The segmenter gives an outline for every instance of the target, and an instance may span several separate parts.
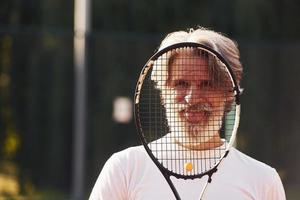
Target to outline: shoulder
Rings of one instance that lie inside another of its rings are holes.
[[[231,148],[231,149],[229,153],[229,157],[235,161],[240,165],[242,166],[250,169],[253,168],[257,170],[268,171],[272,171],[275,169],[270,166],[249,156],[244,153],[240,151],[235,148]]]
[[[147,156],[143,156],[145,153],[141,146],[136,146],[138,147],[133,147],[125,149],[119,152],[115,153],[107,160],[102,169],[93,188],[92,192],[89,199],[91,200],[108,199],[116,200],[119,199],[127,199],[128,193],[127,189],[128,183],[129,178],[132,173],[132,166],[135,166],[139,159]]]
[[[145,148],[144,150],[143,146],[133,146],[135,147],[130,147],[118,152],[114,153],[108,160],[108,162],[122,162],[133,161],[139,159],[141,159],[145,157],[146,153]]]
[[[146,151],[143,146],[133,146],[135,147],[130,147],[118,152],[114,153],[107,161],[105,165],[108,165],[110,169],[113,169],[121,171],[124,174],[128,175],[129,172],[139,168],[147,166],[151,161]]]
[[[235,175],[239,176],[241,178],[240,182],[247,181],[249,187],[256,186],[255,191],[259,193],[260,199],[267,199],[282,200],[286,199],[284,189],[280,177],[275,168],[272,167],[249,156],[245,154],[234,148],[232,148],[229,153],[228,158],[229,162],[227,163]]]
[[[247,174],[247,175],[259,178],[261,180],[265,180],[268,182],[272,182],[279,176],[276,170],[272,167],[247,155],[243,153],[235,148],[232,148],[229,153],[228,158],[232,163],[231,164],[231,165],[235,165],[234,168]]]

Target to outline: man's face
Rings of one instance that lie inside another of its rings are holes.
[[[209,69],[208,58],[204,56],[194,55],[195,54],[190,52],[188,53],[182,53],[174,57],[169,67],[169,74],[166,89],[162,91],[162,98],[164,102],[169,126],[172,134],[176,134],[178,142],[185,146],[189,146],[189,144],[205,143],[213,137],[219,137],[219,131],[221,127],[226,103],[226,91],[223,86],[218,85],[212,71]]]

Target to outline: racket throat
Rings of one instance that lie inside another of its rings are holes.
[[[163,173],[163,177],[164,176],[172,191],[176,199],[177,200],[181,200],[181,199],[175,187],[170,178],[170,176]]]
[[[217,173],[217,170],[219,169],[215,168],[208,174],[208,181],[206,182],[211,183],[212,181],[212,176],[216,171]]]
[[[217,170],[219,169],[215,168],[208,174],[206,175],[208,175],[208,179],[203,188],[200,194],[199,200],[203,200],[203,197],[207,188],[208,184],[210,184],[212,181],[212,176],[216,171],[217,173]]]

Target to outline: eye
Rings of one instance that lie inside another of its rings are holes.
[[[189,87],[189,83],[187,81],[183,80],[176,80],[174,84],[175,88],[185,88]]]
[[[205,90],[212,89],[213,88],[213,84],[211,80],[204,80],[202,81],[201,81],[199,86],[200,88]]]

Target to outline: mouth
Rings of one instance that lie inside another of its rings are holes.
[[[212,106],[207,103],[200,103],[196,104],[189,106],[181,111],[181,116],[188,122],[192,124],[200,124],[207,121],[209,116],[211,115],[212,110]]]

